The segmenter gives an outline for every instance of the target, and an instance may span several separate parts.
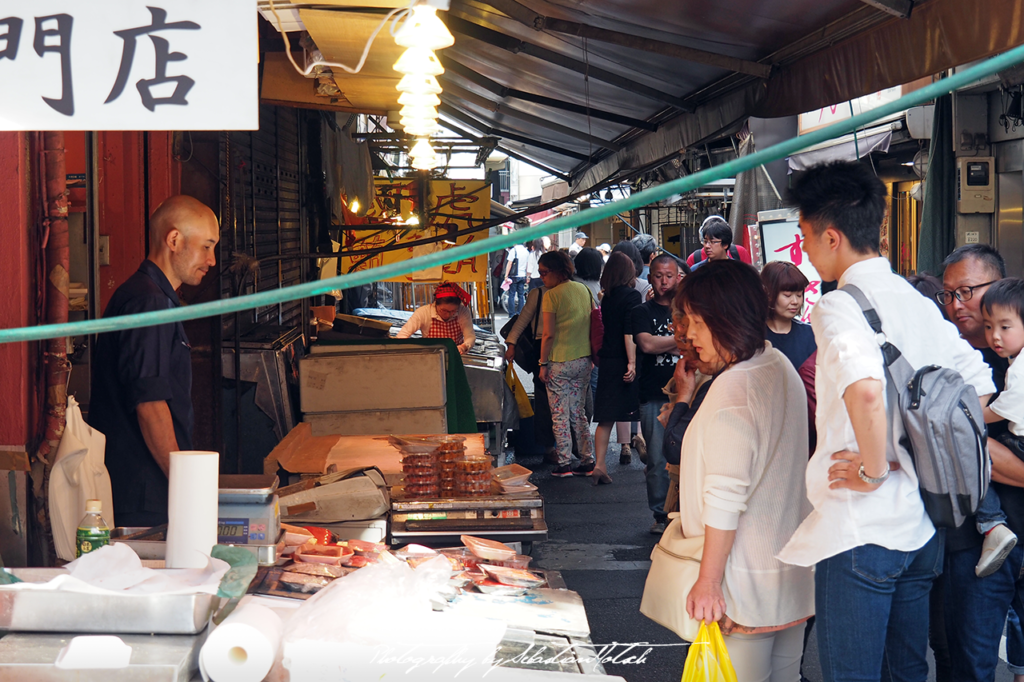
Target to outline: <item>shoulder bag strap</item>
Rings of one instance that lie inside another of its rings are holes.
[[[896,346],[889,342],[882,329],[882,324],[879,316],[862,291],[854,285],[848,284],[839,289],[854,298],[880,343],[886,376],[886,390],[888,401],[887,438],[887,456],[892,461],[897,461],[893,450],[893,424],[899,415],[899,399],[896,387],[896,381],[892,371],[894,364],[898,364],[903,373],[909,372],[909,376],[913,377],[913,370],[909,363]]]

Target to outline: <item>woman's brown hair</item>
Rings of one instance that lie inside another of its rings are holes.
[[[767,295],[768,313],[769,318],[773,318],[775,305],[781,292],[804,292],[809,284],[808,280],[795,264],[784,261],[774,261],[766,264],[761,272],[761,280]]]
[[[748,360],[764,348],[767,325],[767,301],[761,281],[755,268],[736,260],[708,261],[683,279],[679,286],[674,302],[676,310],[692,313],[702,318],[710,331],[719,354],[725,351],[734,357],[736,362]]]
[[[543,254],[538,260],[538,265],[544,267],[549,271],[557,275],[559,278],[568,280],[573,276],[575,269],[572,261],[568,254],[564,251],[552,251]]]
[[[624,253],[620,251],[611,254],[605,266],[600,279],[600,286],[606,293],[619,286],[633,286],[636,279],[636,273],[633,261]]]

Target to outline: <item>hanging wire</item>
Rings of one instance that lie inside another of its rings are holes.
[[[281,32],[286,48],[286,55],[296,71],[304,77],[308,76],[316,67],[340,68],[351,74],[356,74],[360,72],[364,65],[371,47],[378,34],[391,19],[395,17],[395,21],[390,30],[392,37],[396,33],[400,21],[404,20],[415,4],[415,0],[411,1],[408,6],[395,9],[388,13],[370,35],[365,45],[360,58],[356,66],[352,67],[339,63],[326,61],[316,62],[304,69],[299,67],[292,55],[290,40],[275,6],[274,0],[268,0],[270,9],[277,22],[277,28]]]

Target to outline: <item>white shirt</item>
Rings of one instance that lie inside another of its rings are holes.
[[[509,249],[507,257],[509,264],[518,258],[517,266],[514,272],[510,270],[509,275],[511,277],[525,278],[528,270],[528,262],[530,254],[526,247],[521,244],[517,244]]]
[[[814,582],[811,568],[786,565],[774,558],[810,510],[805,495],[803,473],[806,466],[807,436],[806,396],[802,381],[786,356],[766,342],[765,351],[722,372],[711,385],[682,442],[680,470],[680,519],[685,537],[704,536],[706,526],[737,533],[725,567],[723,586],[728,617],[743,626],[760,627],[784,625],[814,614]]]
[[[539,258],[541,254],[540,250],[534,249],[533,251],[529,251],[528,262],[528,275],[530,279],[540,279],[539,266]]]
[[[1013,435],[1020,437],[1024,436],[1024,363],[1012,361],[1006,374],[1004,390],[989,406],[996,414],[1005,418],[1009,421],[1009,429]]]
[[[817,406],[817,449],[808,464],[806,474],[807,495],[814,509],[778,556],[785,562],[806,567],[862,545],[873,544],[897,551],[913,551],[922,547],[934,535],[934,527],[924,510],[911,457],[898,443],[905,430],[899,419],[895,422],[889,456],[901,464],[876,491],[866,493],[829,488],[828,473],[832,454],[844,450],[857,451],[858,447],[843,396],[849,386],[862,379],[877,379],[885,385],[883,358],[877,340],[856,301],[848,294],[837,291],[825,295],[812,310],[811,321],[817,345],[816,382]],[[979,352],[960,337],[955,326],[943,319],[937,307],[903,279],[892,273],[888,260],[880,257],[852,264],[839,280],[839,287],[854,283],[864,294],[880,316],[887,339],[897,347],[915,369],[932,363],[958,371],[980,396],[994,393],[991,371]]]
[[[437,312],[434,304],[428,304],[417,309],[397,333],[395,338],[408,338],[417,331],[421,331],[421,337],[426,338],[434,319],[441,319]],[[464,342],[467,348],[472,348],[475,342],[475,337],[470,310],[466,305],[460,305],[457,316],[463,332]]]
[[[578,244],[575,240],[569,247],[568,250],[570,257],[573,257],[581,251],[583,247]]]

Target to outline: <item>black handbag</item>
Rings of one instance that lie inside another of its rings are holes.
[[[522,334],[514,346],[514,362],[525,371],[531,374],[535,374],[539,371],[540,349],[540,343],[535,337],[535,331],[540,315],[543,296],[543,292],[538,289],[537,310],[532,324],[527,328],[526,333]],[[519,317],[518,313],[508,320],[499,332],[503,339],[507,339]]]

